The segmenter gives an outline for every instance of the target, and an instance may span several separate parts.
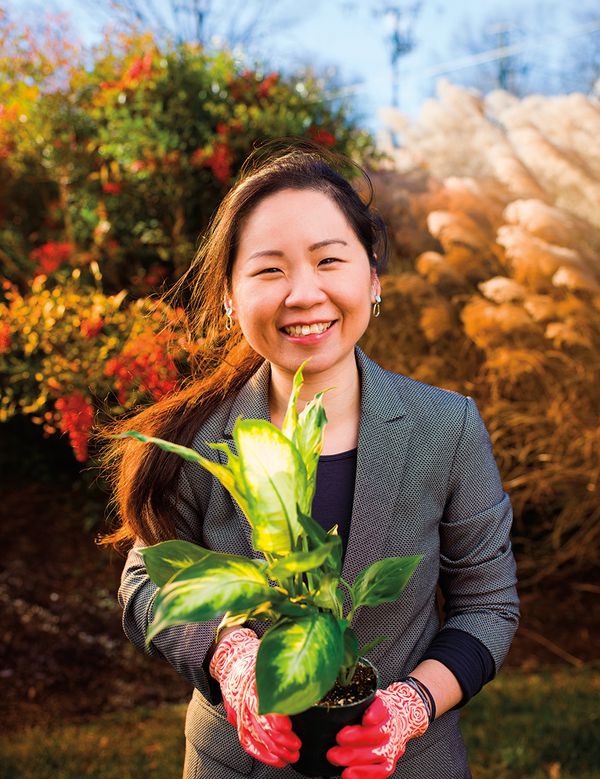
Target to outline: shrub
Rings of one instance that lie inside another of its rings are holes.
[[[0,374],[6,378],[0,398],[0,423],[17,414],[28,415],[49,434],[59,432],[68,434],[76,459],[84,463],[88,457],[88,444],[96,407],[101,406],[106,413],[119,414],[131,409],[144,400],[157,399],[177,386],[185,367],[188,354],[183,313],[148,299],[127,302],[126,294],[108,295],[81,279],[81,273],[77,270],[61,272],[60,283],[51,284],[44,275],[38,276],[24,295],[12,282],[4,281],[4,302],[0,302]]]
[[[253,144],[282,136],[301,136],[359,158],[375,152],[370,137],[350,121],[347,106],[330,104],[317,77],[290,77],[245,66],[227,52],[210,53],[193,45],[161,46],[147,34],[113,36],[88,54],[69,41],[51,24],[37,36],[0,15],[0,254],[5,282],[0,307],[0,422],[16,414],[28,415],[48,433],[67,433],[78,461],[85,461],[90,430],[97,407],[116,415],[172,390],[187,373],[189,356],[183,314],[149,300],[148,295],[162,285],[172,283],[192,259],[196,242]]]
[[[72,45],[66,55],[57,50],[56,40],[41,40],[6,23],[0,30],[0,250],[9,280],[22,283],[40,268],[48,275],[66,262],[79,267],[95,259],[101,269],[106,290],[114,293],[124,288],[137,297],[149,293],[164,281],[171,282],[189,264],[197,239],[254,143],[284,136],[308,137],[316,142],[359,157],[375,152],[369,135],[350,122],[347,106],[328,103],[318,78],[287,76],[244,66],[228,52],[209,53],[196,45],[161,46],[147,34],[108,38],[87,57]]]

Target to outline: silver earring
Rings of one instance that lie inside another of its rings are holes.
[[[375,302],[373,305],[372,313],[375,318],[379,317],[381,312],[381,297],[378,293],[375,297]]]
[[[225,328],[228,332],[232,329],[233,321],[232,316],[233,309],[231,305],[225,304],[225,309],[226,319]]]

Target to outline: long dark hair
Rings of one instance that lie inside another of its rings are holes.
[[[366,172],[349,159],[303,140],[287,140],[257,148],[244,163],[238,180],[220,204],[189,268],[168,297],[185,297],[190,323],[190,337],[203,343],[201,357],[192,367],[192,377],[182,389],[167,396],[133,416],[112,425],[110,434],[132,429],[190,446],[199,426],[223,400],[240,389],[263,362],[263,358],[252,350],[237,326],[228,332],[224,326],[223,296],[230,283],[240,231],[247,217],[263,198],[283,189],[315,190],[328,195],[344,213],[374,267],[381,268],[387,259],[388,242],[385,224],[373,207],[373,187]],[[146,545],[176,537],[170,499],[175,494],[182,459],[153,446],[143,446],[131,439],[112,439],[107,446],[104,461],[112,481],[120,525],[99,541],[124,551],[139,537]],[[367,193],[360,196],[347,179],[352,173],[361,175]]]

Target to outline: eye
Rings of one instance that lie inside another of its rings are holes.
[[[254,275],[271,275],[280,272],[280,269],[276,267],[270,267],[261,270],[256,274]]]
[[[326,258],[325,258],[319,262],[319,265],[331,265],[338,262],[341,262],[338,258],[330,257]]]

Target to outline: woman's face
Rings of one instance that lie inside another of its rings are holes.
[[[293,373],[302,361],[311,358],[305,372],[313,374],[332,369],[354,358],[354,346],[366,329],[375,297],[380,292],[378,277],[369,264],[367,253],[343,213],[331,198],[319,191],[286,189],[264,198],[249,215],[242,225],[232,272],[231,293],[227,299],[246,339],[255,351],[284,371]]]

